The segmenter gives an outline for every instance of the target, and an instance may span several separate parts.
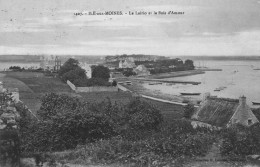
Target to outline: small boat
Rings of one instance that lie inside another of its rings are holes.
[[[255,105],[260,105],[260,102],[252,102],[254,106]]]
[[[200,93],[183,93],[185,92],[179,94],[184,95],[191,95],[194,96],[202,94]]]
[[[226,88],[228,87],[223,86],[215,89],[213,90],[215,91],[220,91],[225,89]]]
[[[252,69],[255,70],[260,70],[260,68],[254,68],[256,69]]]

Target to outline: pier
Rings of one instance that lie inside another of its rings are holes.
[[[196,85],[201,84],[201,82],[187,81],[172,81],[161,79],[153,79],[139,78],[134,78],[134,80],[141,81],[148,81],[155,82],[170,83],[185,84],[189,84]]]

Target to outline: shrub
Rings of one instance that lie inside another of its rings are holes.
[[[184,118],[188,119],[192,119],[191,118],[195,111],[195,108],[193,104],[188,103],[184,108]]]
[[[110,77],[110,72],[108,68],[100,65],[96,66],[92,66],[92,78],[100,78],[106,81],[108,81],[108,80]]]
[[[39,151],[61,151],[61,150],[74,148],[77,144],[84,143],[87,141],[92,142],[101,139],[106,139],[121,134],[123,135],[127,132],[139,129],[144,130],[153,129],[157,127],[162,119],[158,109],[157,110],[147,104],[140,101],[134,100],[127,106],[120,106],[116,104],[112,104],[109,99],[107,102],[88,104],[81,101],[77,98],[64,95],[59,95],[52,93],[46,95],[42,100],[42,105],[38,113],[41,119],[41,122],[34,121],[30,123],[23,128],[23,146],[24,150]]]
[[[85,70],[79,67],[76,67],[76,68],[67,72],[62,75],[62,77],[61,77],[64,82],[66,82],[68,80],[72,82],[73,83],[77,80],[82,79],[86,79],[86,77]]]
[[[222,140],[223,140],[221,148],[221,154],[223,155],[236,156],[241,156],[253,154],[259,154],[260,152],[260,133],[259,129],[260,125],[256,124],[250,127],[245,127],[242,125],[235,125],[230,128],[226,129],[222,131]]]

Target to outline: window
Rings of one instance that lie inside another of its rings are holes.
[[[248,125],[251,125],[252,123],[252,119],[248,119]]]

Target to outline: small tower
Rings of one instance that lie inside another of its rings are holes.
[[[55,58],[54,72],[55,70],[56,72],[60,70],[61,66],[61,61],[58,57],[57,55]]]

